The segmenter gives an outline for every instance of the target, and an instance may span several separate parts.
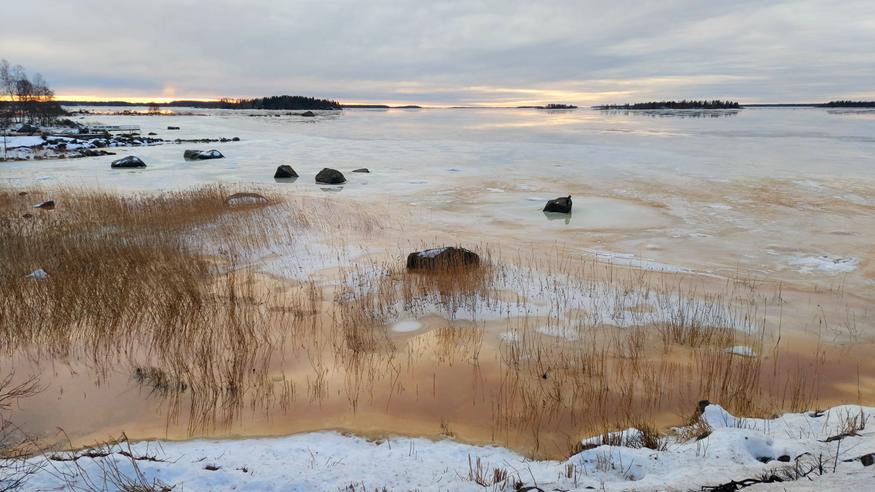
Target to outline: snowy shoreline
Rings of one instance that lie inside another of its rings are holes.
[[[875,467],[868,467],[875,452],[875,433],[866,425],[875,408],[852,405],[839,406],[823,412],[787,414],[774,419],[740,419],[729,414],[718,405],[706,406],[697,427],[698,437],[689,428],[678,428],[654,450],[636,445],[634,428],[623,432],[618,445],[593,445],[563,461],[533,461],[502,447],[469,445],[448,440],[433,441],[423,438],[396,437],[375,441],[336,432],[315,432],[282,437],[231,440],[151,441],[117,445],[108,456],[88,457],[85,452],[49,454],[53,459],[33,458],[42,467],[25,483],[28,490],[52,490],[87,480],[108,486],[105,470],[112,469],[149,483],[183,487],[187,490],[368,490],[385,487],[389,490],[672,490],[704,489],[743,480],[766,481],[749,490],[810,488],[814,490],[860,489],[875,483]],[[118,453],[129,450],[133,460]]]

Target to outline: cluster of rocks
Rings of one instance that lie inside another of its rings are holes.
[[[183,156],[184,160],[188,161],[197,160],[208,160],[225,158],[223,154],[217,150],[213,149],[204,151],[202,150],[194,150],[190,149],[184,151]],[[139,169],[147,167],[143,160],[136,156],[132,155],[113,161],[110,168],[135,169]]]
[[[476,268],[480,266],[480,258],[476,253],[461,247],[444,246],[411,253],[407,256],[406,265],[408,270],[417,271],[436,272]],[[548,213],[570,214],[572,209],[571,195],[549,200],[542,211]]]
[[[240,142],[240,137],[205,138],[201,139],[181,139],[167,140],[156,137],[154,132],[150,132],[147,136],[128,134],[113,135],[109,134],[86,135],[82,134],[50,135],[43,133],[41,137],[43,142],[32,145],[10,148],[5,158],[0,157],[0,161],[18,161],[93,157],[115,155],[115,153],[105,149],[121,147],[149,146],[173,143],[177,144],[186,143],[215,143]],[[32,129],[38,134],[40,129],[23,125],[24,130]]]
[[[199,139],[175,139],[171,141],[176,144],[185,143],[215,143],[219,142],[223,143],[232,142],[240,142],[240,137],[235,137],[229,138],[223,137],[216,139],[205,138]]]
[[[328,184],[333,185],[342,184],[347,181],[343,173],[335,169],[329,168],[323,168],[315,177],[316,184]],[[274,179],[294,179],[300,176],[290,165],[279,165],[274,175]],[[366,168],[360,168],[351,171],[355,173],[369,173],[370,171]]]

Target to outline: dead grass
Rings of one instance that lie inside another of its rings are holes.
[[[324,212],[321,202],[313,204],[319,215],[264,192],[267,201],[231,205],[224,199],[235,190],[209,186],[183,192],[128,197],[79,189],[27,194],[0,190],[0,351],[51,361],[82,357],[98,376],[113,368],[109,362],[123,358],[148,397],[166,406],[169,424],[181,415],[192,435],[237,423],[247,411],[320,407],[333,399],[347,399],[338,412],[357,412],[365,405],[389,412],[396,400],[435,419],[433,429],[466,438],[461,422],[473,422],[488,429],[494,441],[529,451],[533,457],[559,457],[585,436],[606,436],[621,423],[641,430],[638,446],[659,448],[661,441],[653,415],[685,414],[702,398],[717,402],[735,414],[766,417],[780,409],[800,409],[817,401],[817,363],[789,376],[761,357],[781,295],[771,286],[743,278],[717,283],[576,259],[565,253],[505,256],[487,246],[475,248],[482,260],[479,267],[425,274],[404,269],[403,253],[342,266],[336,288],[310,282],[272,283],[251,268],[253,253],[289,254],[283,247],[314,231],[343,236],[352,232],[365,236],[379,230],[379,223],[365,214]],[[438,378],[447,374],[466,379],[454,380],[454,391],[464,392],[480,413],[469,418],[458,409],[435,410]],[[427,334],[403,339],[387,328],[399,318],[441,317],[446,321]],[[279,356],[300,369],[296,377],[272,374]],[[752,347],[758,355],[746,358],[725,351],[738,343]],[[53,211],[33,210],[29,206],[48,197],[59,203]],[[499,328],[514,335],[494,348],[487,341]],[[477,463],[471,475],[494,484],[495,479]],[[48,279],[24,278],[37,267],[48,271]],[[774,360],[784,357],[777,343],[769,355]]]

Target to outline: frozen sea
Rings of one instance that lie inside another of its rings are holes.
[[[287,194],[331,196],[394,211],[413,211],[434,227],[435,233],[517,244],[532,238],[551,240],[628,263],[725,274],[739,269],[750,275],[849,276],[867,286],[875,276],[869,261],[875,226],[875,110],[840,110],[817,108],[747,108],[737,111],[624,112],[587,109],[552,111],[529,109],[351,109],[340,112],[319,112],[314,119],[287,112],[210,110],[176,108],[173,115],[155,116],[96,114],[77,116],[80,122],[137,126],[164,139],[239,137],[241,142],[171,145],[118,149],[119,156],[136,154],[149,165],[145,170],[110,170],[111,157],[7,163],[0,166],[0,182],[17,187],[93,186],[125,192],[182,188],[213,183],[267,187]],[[572,216],[543,215],[539,210],[546,199],[571,194],[576,204]],[[312,177],[325,166],[342,170],[349,180],[344,186],[317,185]],[[226,159],[186,163],[181,154],[187,148],[219,149]],[[272,175],[279,164],[289,164],[302,176],[294,182],[276,182]],[[96,112],[114,112],[129,108],[89,108]],[[370,174],[349,173],[362,166],[371,170]]]

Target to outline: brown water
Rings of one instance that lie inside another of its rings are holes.
[[[327,287],[317,313],[295,319],[272,312],[257,329],[264,335],[256,344],[240,346],[244,366],[230,378],[199,373],[200,383],[216,384],[219,394],[199,388],[156,388],[150,381],[137,381],[136,368],[158,367],[171,374],[168,360],[192,357],[191,347],[181,347],[178,354],[154,356],[148,337],[135,339],[134,350],[96,359],[89,347],[71,347],[69,358],[29,357],[22,353],[4,361],[4,371],[13,367],[18,375],[39,373],[46,390],[20,403],[11,417],[27,431],[51,440],[62,430],[73,446],[86,445],[124,433],[131,439],[184,439],[200,436],[253,436],[280,435],[326,429],[339,429],[378,438],[387,435],[449,436],[468,442],[501,444],[541,458],[564,456],[581,437],[640,421],[665,427],[683,422],[703,394],[699,351],[678,345],[667,351],[657,337],[658,326],[641,327],[640,354],[633,358],[624,351],[633,328],[591,328],[577,341],[543,335],[534,329],[549,320],[537,317],[487,321],[454,321],[430,314],[419,319],[421,327],[413,333],[395,333],[389,325],[374,327],[375,343],[364,351],[351,351],[338,322],[331,287]],[[817,321],[788,308],[780,315],[781,337],[772,321],[762,339],[738,336],[737,344],[756,346],[759,358],[723,354],[723,345],[710,349],[720,357],[749,367],[756,362],[757,382],[749,387],[763,393],[749,398],[759,414],[846,402],[870,403],[875,390],[875,345],[868,343],[834,343],[822,334],[810,333]],[[835,294],[786,289],[781,292],[787,306],[815,302]],[[259,289],[296,295],[295,283],[259,275],[256,280]],[[525,339],[508,342],[499,336],[510,328]],[[213,363],[227,368],[233,355],[219,353]],[[580,374],[581,369],[594,367],[574,357],[591,360],[596,369],[590,374]],[[595,346],[605,351],[603,358],[587,348]],[[721,289],[721,280],[710,280],[710,288]],[[231,396],[226,389],[231,382],[239,389]],[[131,340],[117,340],[120,347],[128,346]],[[603,402],[590,400],[600,394]]]

